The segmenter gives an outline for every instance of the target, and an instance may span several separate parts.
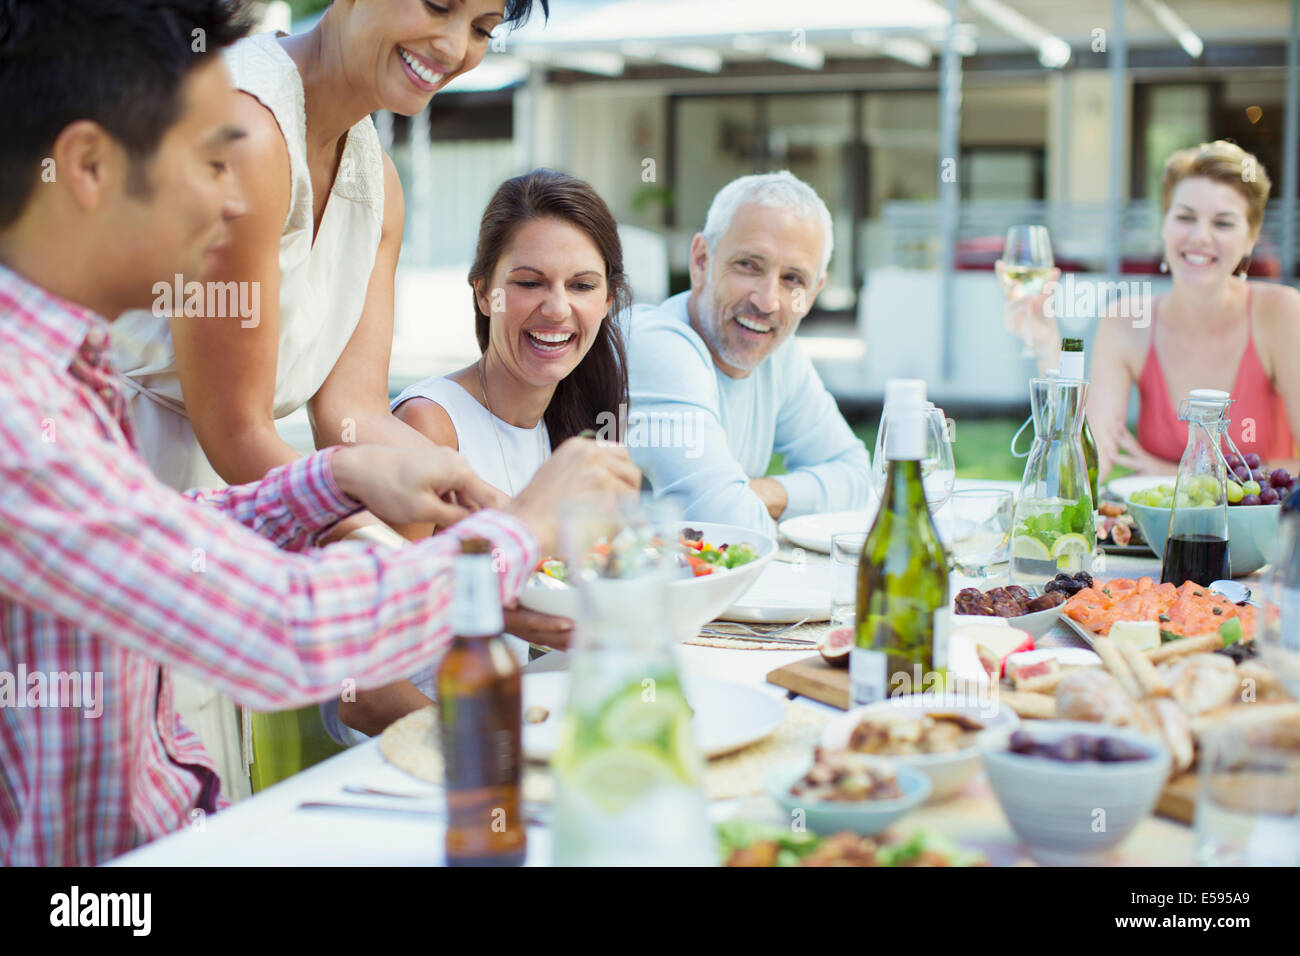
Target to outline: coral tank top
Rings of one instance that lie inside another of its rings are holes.
[[[1292,433],[1282,398],[1267,377],[1254,344],[1250,293],[1248,285],[1246,306],[1248,339],[1231,393],[1229,435],[1243,453],[1255,452],[1265,461],[1295,457]],[[1151,341],[1138,382],[1140,401],[1137,435],[1140,445],[1149,453],[1174,463],[1181,459],[1188,437],[1188,424],[1178,419],[1155,347],[1156,311],[1153,307]]]

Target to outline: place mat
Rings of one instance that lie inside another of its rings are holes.
[[[765,641],[763,637],[746,635],[738,631],[734,637],[721,638],[700,634],[681,643],[701,646],[745,650],[797,651],[806,649],[810,653],[816,653],[816,643],[833,628],[829,621],[811,622],[781,633],[777,636],[795,638],[813,642],[803,646],[787,643]]]
[[[721,800],[761,793],[764,789],[763,775],[772,765],[804,759],[809,760],[829,715],[803,705],[785,702],[786,714],[784,722],[772,735],[741,750],[709,760],[705,772],[705,789],[709,800]],[[380,737],[380,750],[389,763],[422,780],[438,785],[443,783],[444,766],[437,731],[436,709],[430,706],[409,714],[389,726]],[[547,765],[530,762],[524,767],[523,800],[546,803],[554,797],[554,782]]]

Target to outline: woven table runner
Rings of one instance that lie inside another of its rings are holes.
[[[721,637],[702,633],[682,643],[699,646],[720,647],[741,650],[761,650],[794,651],[806,649],[801,645],[764,640],[763,636],[745,634],[740,628],[736,628],[735,636]],[[830,631],[832,626],[828,621],[806,623],[787,631],[780,632],[779,637],[807,641],[806,650],[810,653],[816,653],[816,643]],[[708,628],[720,627],[726,630],[727,622],[713,622]]]

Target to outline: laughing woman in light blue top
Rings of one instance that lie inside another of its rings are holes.
[[[719,192],[710,207],[703,232],[694,236],[690,252],[691,289],[654,306],[636,306],[626,319],[631,407],[627,435],[629,450],[657,496],[672,495],[682,499],[687,519],[724,522],[774,534],[777,519],[810,513],[866,508],[870,493],[868,452],[850,428],[793,335],[823,285],[832,249],[831,218],[823,202],[809,186],[785,171],[736,179]],[[786,475],[764,477],[773,453],[785,455]]]

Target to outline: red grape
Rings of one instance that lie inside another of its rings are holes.
[[[1252,494],[1243,496],[1238,506],[1248,506],[1259,505],[1261,502],[1261,496]]]
[[[1259,466],[1253,466],[1250,475],[1251,479],[1263,485],[1269,482],[1264,471]]]
[[[1291,475],[1285,469],[1279,468],[1273,471],[1269,474],[1269,478],[1272,485],[1276,488],[1281,488],[1289,485],[1291,481]]]
[[[1252,479],[1250,470],[1243,465],[1236,465],[1233,469],[1234,474],[1240,483],[1244,483]]]
[[[1261,460],[1259,455],[1255,453],[1246,453],[1244,456],[1244,463],[1252,470],[1260,468],[1261,464]]]
[[[1226,456],[1226,461],[1230,468],[1231,468],[1235,471],[1238,466],[1244,465],[1243,459],[1234,452],[1228,452]]]
[[[1265,505],[1269,505],[1276,504],[1279,499],[1277,491],[1272,486],[1262,488],[1259,496],[1258,496],[1260,504]]]

